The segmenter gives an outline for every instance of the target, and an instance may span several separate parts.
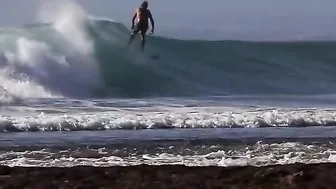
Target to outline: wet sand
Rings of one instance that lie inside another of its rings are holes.
[[[312,164],[308,165],[304,164],[280,165],[263,167],[196,167],[176,166],[172,165],[162,166],[154,166],[144,165],[124,167],[102,167],[104,168],[90,167],[50,168],[34,167],[11,167],[0,166],[0,189],[94,189],[109,189],[126,188],[131,189],[135,188],[154,189],[182,188],[187,189],[207,188],[216,189],[222,188],[229,189],[328,189],[336,189],[336,164],[327,163],[329,164]]]

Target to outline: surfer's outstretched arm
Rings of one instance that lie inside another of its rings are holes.
[[[154,33],[154,20],[152,15],[150,11],[148,10],[150,22],[151,22],[152,29],[151,32]]]
[[[132,27],[131,27],[133,30],[134,26],[134,22],[137,16],[137,12],[136,11],[132,19]]]
[[[135,33],[135,32],[134,30],[131,34],[129,38],[128,45],[130,45],[134,37]],[[137,12],[136,11],[132,19],[132,24],[131,29],[133,30],[134,28],[134,24],[135,26],[134,22],[137,16]]]

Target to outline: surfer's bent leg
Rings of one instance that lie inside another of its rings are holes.
[[[136,34],[140,31],[137,27],[136,29],[134,29],[130,36],[129,40],[128,45],[131,44],[132,40],[133,41],[135,34]]]
[[[141,50],[144,51],[144,48],[146,40],[146,36],[147,28],[145,28],[141,30]]]

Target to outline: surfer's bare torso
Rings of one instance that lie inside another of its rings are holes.
[[[149,27],[149,21],[147,20],[150,20],[152,28],[151,29],[151,34],[155,33],[154,32],[154,21],[151,13],[149,9],[148,11],[148,2],[146,1],[144,1],[139,8],[137,8],[134,15],[132,19],[132,25],[131,29],[133,30],[128,43],[129,44],[131,43],[134,37],[134,35],[140,32],[142,41],[141,45],[142,51],[144,50],[146,34]]]
[[[147,30],[148,28],[149,19],[152,20],[152,16],[150,11],[147,9],[142,8],[138,8],[136,9],[135,18],[136,24],[134,25],[136,25],[138,29],[143,30]]]

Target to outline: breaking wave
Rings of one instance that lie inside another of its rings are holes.
[[[0,30],[0,95],[3,101],[10,101],[28,98],[91,97],[95,98],[110,97],[141,97],[164,96],[184,96],[264,94],[336,94],[336,78],[334,73],[336,57],[336,42],[261,42],[182,40],[153,36],[149,36],[145,54],[138,52],[140,44],[138,38],[129,49],[126,45],[130,31],[123,24],[105,19],[100,19],[87,16],[83,9],[76,4],[69,2],[60,6],[45,5],[38,17],[42,19],[40,24],[30,25],[19,28],[9,28]]]

